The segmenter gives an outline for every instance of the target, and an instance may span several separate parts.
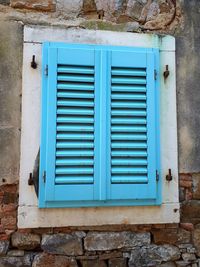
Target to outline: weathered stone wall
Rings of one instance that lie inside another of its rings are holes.
[[[186,266],[195,267],[200,266],[200,169],[199,165],[200,151],[199,134],[200,130],[199,109],[200,105],[199,88],[199,56],[200,51],[199,40],[199,31],[200,21],[199,16],[200,2],[196,0],[114,0],[76,0],[72,1],[64,0],[0,0],[0,132],[0,266],[10,267],[15,266],[76,266],[80,267],[93,266],[106,267],[145,266],[182,267]],[[181,224],[146,225],[134,226],[125,225],[108,227],[108,226],[97,227],[32,229],[21,230],[17,229],[18,186],[17,186],[20,152],[20,103],[21,85],[23,25],[27,24],[44,25],[56,25],[62,27],[79,27],[83,28],[119,31],[167,33],[176,36],[177,42],[177,70],[178,126],[180,183]]]

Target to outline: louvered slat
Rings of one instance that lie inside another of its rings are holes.
[[[55,180],[55,184],[92,184],[94,180],[94,67],[92,66],[58,65],[57,70],[57,117],[56,121],[57,125],[56,144],[56,157]]]
[[[112,67],[111,74],[112,72],[111,97],[111,183],[116,184],[141,183],[147,183],[148,179],[147,178],[148,174],[147,171],[148,167],[147,160],[147,109],[146,86],[146,68],[135,69],[133,68]]]

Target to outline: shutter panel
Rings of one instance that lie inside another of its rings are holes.
[[[94,192],[95,188],[94,183],[94,126],[95,78],[95,56],[94,49],[67,46],[61,47],[52,44],[48,44],[48,49],[45,47],[48,51],[48,55],[46,61],[48,65],[47,88],[46,95],[43,95],[43,101],[47,98],[46,109],[47,124],[43,126],[43,131],[46,126],[46,151],[41,151],[46,157],[44,169],[46,172],[45,193],[44,191],[45,201],[45,206],[62,206],[65,201],[88,201],[94,199]],[[44,146],[40,148],[45,150]]]
[[[111,149],[110,191],[109,199],[113,199],[135,200],[142,199],[154,199],[157,197],[156,172],[157,165],[156,160],[156,113],[154,67],[154,53],[145,49],[142,51],[112,51],[111,74],[111,131],[110,135]]]

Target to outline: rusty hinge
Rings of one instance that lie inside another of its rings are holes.
[[[45,70],[44,73],[45,71],[45,76],[48,76],[48,65],[45,66]]]
[[[43,180],[45,184],[46,182],[46,171],[44,171],[43,174]]]
[[[154,80],[157,80],[157,71],[158,70],[154,69]]]
[[[173,177],[172,176],[171,168],[170,170],[169,168],[168,173],[166,176],[166,180],[168,181],[172,181]]]
[[[167,64],[165,67],[165,71],[163,72],[164,80],[166,80],[170,74],[169,67]]]
[[[34,184],[33,179],[33,174],[31,173],[29,173],[28,185],[33,185]]]
[[[159,181],[159,173],[157,169],[156,172],[156,181]]]

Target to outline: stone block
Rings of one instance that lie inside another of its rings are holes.
[[[139,23],[137,22],[130,22],[126,23],[124,30],[128,32],[137,32],[139,28]]]
[[[182,253],[182,256],[183,260],[187,262],[194,261],[196,260],[196,258],[195,254],[191,253]]]
[[[106,252],[100,255],[99,254],[99,259],[106,260],[110,259],[114,259],[116,258],[118,259],[123,257],[123,252],[121,251],[113,251],[108,253],[107,250]]]
[[[20,257],[24,256],[24,250],[11,250],[9,251],[8,251],[7,255],[9,256]]]
[[[59,234],[47,235],[43,235],[41,245],[42,249],[46,252],[51,254],[68,255],[82,255],[83,253],[82,242],[82,238],[77,235],[78,234],[72,233],[74,234]]]
[[[154,266],[158,266],[163,262],[174,261],[179,259],[180,257],[180,253],[179,249],[175,246],[169,245],[164,245],[160,246],[154,245],[150,245],[150,246],[139,248],[132,250],[131,255],[129,262],[129,267],[136,267],[141,266],[139,267]]]
[[[83,12],[87,12],[85,13],[90,12],[97,11],[97,9],[96,4],[94,0],[83,0]]]
[[[115,259],[110,259],[108,262],[108,267],[126,267],[127,265],[127,259],[123,258],[113,258]]]
[[[189,200],[188,202],[184,201],[181,206],[181,222],[188,222],[196,224],[200,222],[200,200]]]
[[[57,0],[57,4],[56,5],[57,11],[63,15],[66,19],[69,18],[76,18],[81,12],[83,4],[83,0],[75,0],[71,1],[61,0]]]
[[[186,243],[184,244],[178,244],[178,246],[181,252],[183,251],[191,253],[195,253],[196,251],[193,245],[194,244]]]
[[[190,243],[191,239],[191,232],[187,230],[181,228],[179,229],[178,230],[177,238],[178,237],[176,244],[185,244]]]
[[[84,245],[86,250],[93,251],[97,250],[98,251],[115,250],[113,249],[127,248],[127,247],[131,248],[137,246],[141,246],[150,244],[150,233],[144,233],[124,232],[89,232],[84,240]]]
[[[144,6],[144,3],[140,1],[132,0],[128,0],[126,8],[125,14],[130,17],[137,20],[140,18],[142,10]]]
[[[8,250],[9,245],[9,241],[7,240],[1,240],[0,243],[0,256],[6,255],[6,254]]]
[[[105,261],[101,260],[84,260],[86,261],[81,261],[82,267],[107,267],[107,265]]]
[[[196,249],[197,254],[200,258],[200,228],[198,228],[194,230],[193,233],[193,242]]]
[[[37,254],[34,258],[33,262],[32,267],[45,267],[49,266],[54,267],[78,267],[77,263],[75,259],[71,259],[65,256],[55,255],[51,255],[44,253],[40,253],[42,254]]]
[[[13,234],[12,234],[11,238],[11,242],[13,247],[17,247],[19,249],[31,250],[36,248],[40,246],[40,236],[36,234],[23,233],[17,232]]]
[[[192,175],[193,187],[193,199],[198,199],[199,201],[200,197],[200,174],[198,173]]]
[[[27,255],[23,257],[1,257],[0,260],[0,266],[3,267],[31,267],[31,260],[30,255]]]
[[[55,11],[56,7],[54,0],[9,0],[11,1],[10,3],[11,7],[15,8],[24,9],[29,9],[33,10],[42,11],[50,12]]]
[[[182,260],[174,262],[176,263],[176,267],[190,267],[190,265],[188,264],[189,263]]]
[[[160,265],[158,266],[161,267],[176,267],[175,263],[171,262],[166,262],[168,263],[163,263]]]
[[[10,4],[10,0],[0,0],[0,4],[5,5],[9,5]]]

